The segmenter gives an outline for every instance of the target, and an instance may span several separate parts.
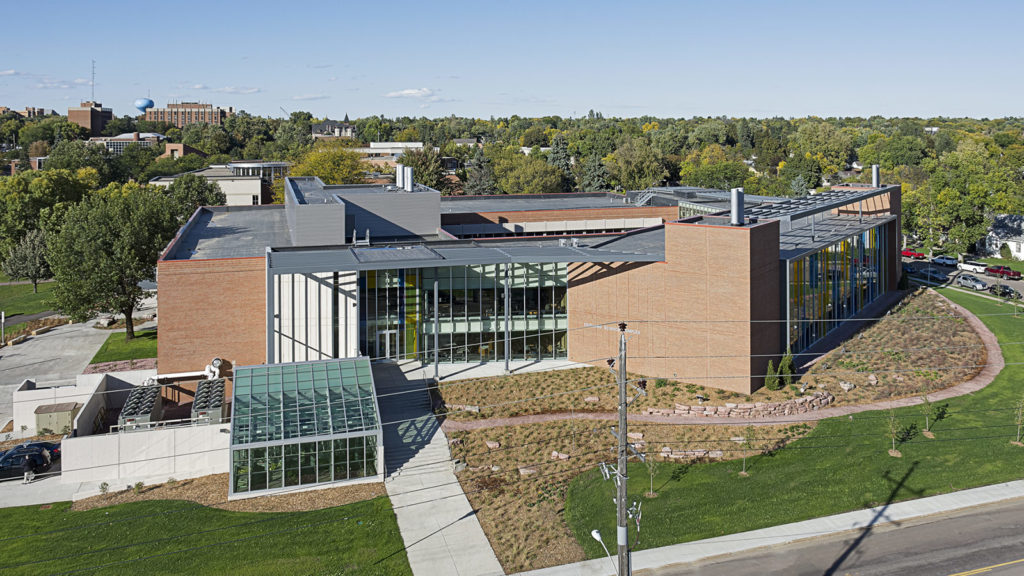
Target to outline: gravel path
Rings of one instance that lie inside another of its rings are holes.
[[[852,405],[837,406],[799,414],[753,418],[743,418],[630,414],[629,419],[633,422],[673,423],[683,425],[769,425],[820,420],[832,417],[850,415],[861,412],[918,405],[922,403],[922,398],[914,396],[895,400]],[[1005,364],[997,338],[977,317],[967,310],[943,297],[952,309],[960,313],[980,337],[986,348],[986,363],[980,372],[969,381],[928,394],[929,401],[935,402],[975,392],[990,384],[1003,368]],[[441,427],[447,432],[475,430],[496,427],[574,419],[585,420],[615,420],[619,416],[614,412],[561,412],[465,421],[454,421],[446,418]]]

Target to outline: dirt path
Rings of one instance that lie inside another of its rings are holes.
[[[630,414],[629,419],[634,422],[644,422],[711,425],[769,425],[820,420],[832,417],[850,415],[862,412],[919,405],[923,400],[917,396],[899,399],[865,404],[839,406],[798,414],[752,418],[743,418]],[[980,390],[992,382],[1005,365],[997,338],[978,318],[969,311],[943,297],[953,310],[960,312],[982,340],[986,349],[986,363],[980,372],[969,381],[928,394],[928,400],[934,402],[964,395]],[[615,420],[619,416],[614,412],[562,412],[465,421],[453,421],[447,418],[441,425],[446,432],[474,430],[496,427],[574,419],[587,420]]]

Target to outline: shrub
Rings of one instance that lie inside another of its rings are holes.
[[[1010,248],[1007,243],[1003,243],[1000,247],[999,253],[1001,258],[1008,260],[1012,260],[1012,253]]]
[[[791,352],[788,348],[785,355],[780,362],[778,372],[781,378],[783,386],[788,386],[792,385],[794,372],[793,357]]]
[[[140,481],[133,485],[133,493],[137,495],[141,493],[144,486],[143,482]]]
[[[166,486],[170,488],[173,488],[177,486],[178,482],[174,477],[170,477],[166,482]]]
[[[108,493],[109,489],[109,483],[105,482],[103,482],[99,485],[99,489],[100,493],[104,495]]]
[[[772,360],[769,360],[765,378],[765,386],[768,390],[775,391],[781,389],[781,383],[777,372],[776,371]]]

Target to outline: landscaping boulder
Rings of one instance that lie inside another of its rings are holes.
[[[643,439],[644,435],[643,433],[639,432],[627,432],[627,436],[629,439],[640,440],[638,439]]]
[[[538,472],[536,467],[528,466],[519,467],[519,472],[521,476],[527,476],[535,474]]]
[[[840,386],[844,391],[848,392],[854,389],[855,385],[854,384],[850,382],[842,381],[841,383],[840,381]]]
[[[488,448],[492,450],[500,448],[501,444],[500,442],[487,440],[485,443]]]
[[[595,403],[599,402],[599,397],[595,396],[589,396],[584,398],[584,402],[587,403]]]

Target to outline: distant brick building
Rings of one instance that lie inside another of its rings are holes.
[[[81,103],[79,107],[69,107],[68,112],[68,120],[83,127],[89,132],[88,136],[95,137],[99,137],[107,123],[113,119],[112,109],[108,108],[103,108],[101,102],[87,101]]]
[[[202,123],[220,125],[229,117],[235,114],[232,107],[227,108],[215,107],[210,104],[203,104],[195,102],[170,103],[166,108],[155,108],[147,110],[145,120],[153,122],[165,122],[181,128],[187,125]]]

